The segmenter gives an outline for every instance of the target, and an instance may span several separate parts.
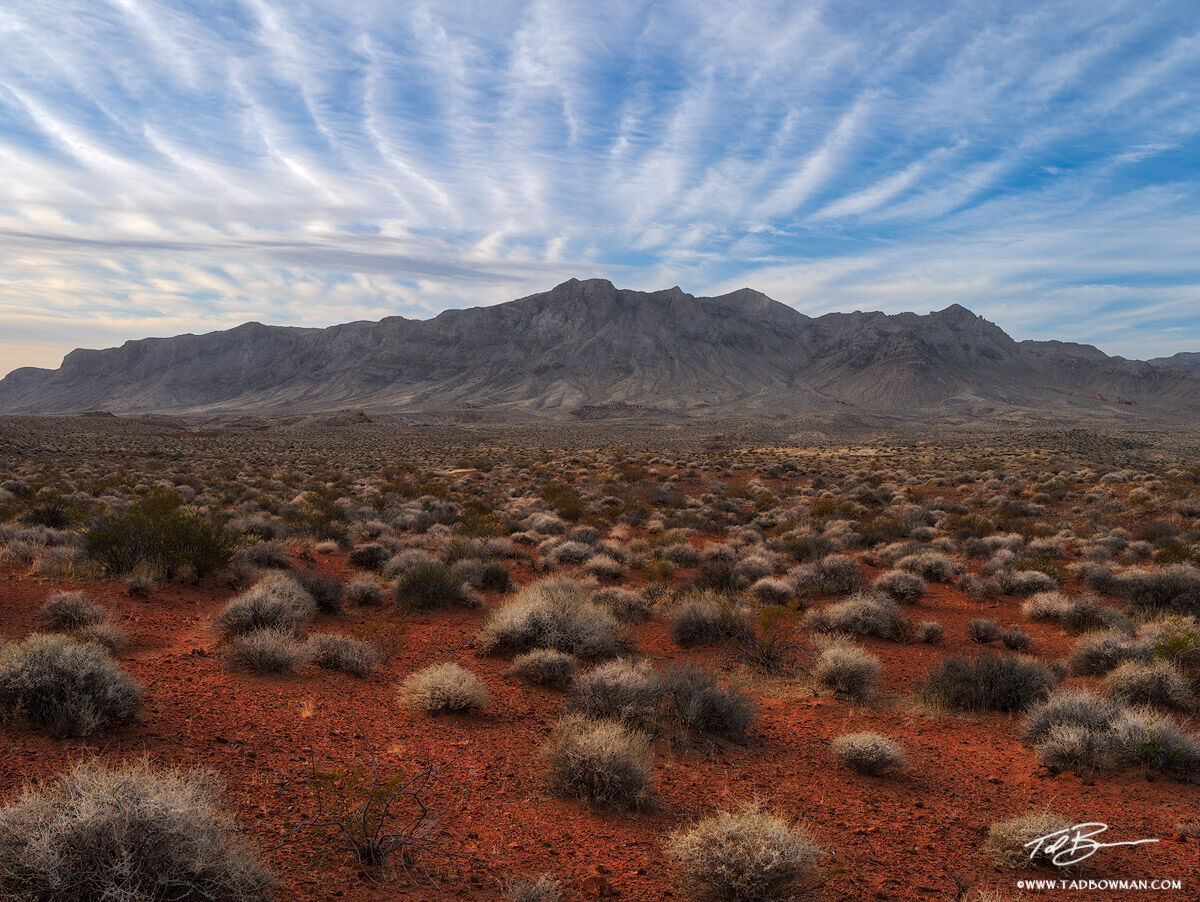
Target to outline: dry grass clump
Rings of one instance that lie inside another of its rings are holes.
[[[985,850],[1000,866],[1011,868],[1031,868],[1050,863],[1051,855],[1039,849],[1025,845],[1046,835],[1070,828],[1074,823],[1056,813],[1047,811],[1028,814],[990,825]]]
[[[874,776],[888,772],[902,770],[905,766],[906,760],[902,746],[893,740],[871,732],[863,732],[837,736],[830,745],[834,754],[857,773]]]
[[[749,586],[748,591],[761,605],[787,605],[793,600],[795,593],[791,584],[785,580],[766,576],[755,581]]]
[[[1021,597],[1028,597],[1038,593],[1052,591],[1058,586],[1058,582],[1052,577],[1045,573],[1035,570],[1007,571],[999,575],[999,583],[1001,588],[1005,593]]]
[[[530,684],[557,689],[569,689],[574,685],[578,672],[578,662],[574,655],[551,649],[536,649],[515,657],[507,673]]]
[[[108,619],[109,613],[107,609],[92,600],[85,592],[76,590],[53,593],[40,608],[37,617],[39,624],[47,629],[68,631],[98,624]]]
[[[124,902],[155,902],[166,898],[231,902],[257,902],[268,899],[273,878],[251,844],[240,836],[231,817],[220,810],[218,782],[210,772],[155,771],[146,761],[119,769],[95,763],[79,764],[50,785],[30,788],[0,811],[0,895],[14,902],[42,902],[46,900],[120,900]]]
[[[265,628],[235,635],[225,650],[225,657],[230,666],[262,673],[291,673],[308,662],[305,645],[297,640],[295,633],[287,630]]]
[[[403,680],[399,687],[398,700],[405,707],[431,714],[447,712],[455,713],[480,710],[487,705],[491,697],[486,687],[474,674],[457,664],[448,662],[431,666],[411,674]]]
[[[915,573],[898,570],[894,570],[883,574],[872,583],[873,592],[884,594],[900,604],[916,604],[928,593],[928,587],[923,579]]]
[[[216,627],[230,637],[265,629],[295,632],[316,615],[317,606],[311,595],[292,577],[281,574],[273,574],[261,580],[245,592],[232,599],[216,619]]]
[[[910,625],[900,613],[894,601],[884,596],[865,593],[860,593],[840,602],[833,603],[808,612],[806,623],[817,632],[875,636],[879,638],[898,639],[906,637],[910,631]]]
[[[581,715],[570,715],[559,720],[555,729],[555,739],[544,753],[550,769],[550,786],[560,795],[615,808],[636,808],[647,804],[651,798],[653,771],[649,755],[648,741],[644,734],[632,730],[620,723],[606,720],[593,720]]]
[[[379,662],[379,653],[370,643],[348,636],[336,634],[317,634],[309,637],[304,647],[305,654],[315,665],[323,669],[347,674],[358,677],[368,676]]]
[[[55,738],[76,737],[95,733],[114,723],[132,720],[140,715],[142,688],[127,675],[100,645],[80,643],[61,635],[33,634],[20,643],[0,648],[0,720],[26,719],[44,725]]]
[[[953,657],[945,659],[937,669],[931,673],[921,688],[921,694],[931,704],[952,710],[969,711],[1019,711],[1048,694],[1058,681],[1050,667],[1034,659],[1018,655],[989,655],[975,660]]]
[[[235,566],[246,566],[264,569],[273,569],[286,570],[291,568],[292,564],[287,552],[281,543],[274,541],[259,541],[239,551],[232,557],[231,564]]]
[[[926,644],[936,644],[944,637],[944,628],[939,622],[933,621],[922,621],[917,624],[914,633],[915,638],[920,642]]]
[[[1038,592],[1023,604],[1023,611],[1027,619],[1035,621],[1053,621],[1059,623],[1070,632],[1077,633],[1105,629],[1129,629],[1129,619],[1117,611],[1089,597],[1070,599],[1057,592]]]
[[[94,643],[104,648],[111,654],[116,654],[125,648],[129,642],[129,635],[121,627],[110,621],[105,620],[73,630],[71,634],[77,641],[85,643]]]
[[[559,577],[546,579],[523,588],[509,603],[494,611],[476,636],[477,647],[485,654],[507,651],[519,653],[539,648],[547,648],[589,659],[613,657],[628,647],[629,641],[622,633],[620,625],[610,612],[590,601],[586,586],[572,579]]]
[[[625,574],[627,569],[625,565],[608,554],[596,554],[588,558],[583,565],[582,572],[602,581],[614,581],[622,578]]]
[[[818,684],[837,693],[858,701],[864,701],[872,697],[882,676],[882,669],[878,659],[850,641],[836,639],[826,642],[818,654],[813,667],[813,676]]]
[[[666,845],[666,853],[676,861],[677,882],[685,898],[699,902],[787,902],[815,892],[818,885],[818,865],[824,853],[803,828],[790,824],[754,803],[733,812],[722,811],[672,835]]]
[[[157,584],[151,577],[141,574],[132,574],[123,580],[123,583],[129,596],[147,598],[154,594],[157,590]]]

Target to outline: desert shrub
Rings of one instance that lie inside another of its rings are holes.
[[[1039,838],[1071,827],[1075,823],[1053,812],[1036,812],[993,824],[989,826],[985,850],[1000,866],[1011,868],[1030,868],[1049,863],[1053,855],[1026,845]]]
[[[819,685],[858,701],[864,701],[873,696],[877,685],[882,676],[882,669],[877,658],[848,641],[833,640],[826,643],[817,655],[813,668],[813,677]]]
[[[753,582],[749,587],[749,593],[760,603],[766,605],[787,605],[794,597],[794,591],[790,583],[785,580],[768,577],[764,577]]]
[[[765,674],[791,674],[797,670],[800,658],[804,651],[799,631],[794,622],[788,617],[786,609],[778,607],[762,608],[756,623],[747,616],[742,618],[740,627],[735,631],[731,646],[736,655],[747,667]]]
[[[602,581],[611,581],[618,580],[626,574],[626,566],[607,554],[597,554],[588,558],[582,568],[583,572]]]
[[[863,575],[856,562],[848,556],[837,554],[829,554],[817,562],[798,566],[789,572],[788,577],[798,595],[809,597],[824,595],[846,595],[857,591],[863,587],[865,581]]]
[[[226,659],[231,666],[263,673],[290,673],[307,662],[306,647],[297,640],[294,631],[266,628],[237,634],[232,638],[225,652]]]
[[[752,803],[735,812],[722,811],[672,835],[666,845],[666,853],[676,861],[677,880],[685,898],[699,902],[786,902],[815,891],[819,882],[818,865],[824,853],[801,827],[792,825]]]
[[[1038,570],[1018,570],[1001,573],[999,577],[1000,586],[1005,593],[1021,597],[1027,597],[1042,592],[1048,592],[1054,590],[1059,583],[1051,576]]]
[[[919,642],[927,644],[934,644],[940,641],[944,635],[944,628],[939,622],[933,621],[923,621],[918,623],[915,629],[915,637]]]
[[[511,881],[505,887],[505,902],[561,902],[562,896],[562,884],[554,875],[545,873],[532,880],[526,879]]]
[[[1070,662],[1074,672],[1081,675],[1102,676],[1126,661],[1148,661],[1153,653],[1150,642],[1130,636],[1121,631],[1111,630],[1086,634],[1076,641],[1070,657]]]
[[[932,551],[926,551],[903,557],[896,562],[896,569],[915,575],[920,578],[937,582],[949,582],[954,576],[956,572],[956,567],[953,560],[947,555]]]
[[[642,806],[650,800],[653,774],[646,737],[617,722],[572,715],[560,719],[556,726],[554,740],[544,753],[550,770],[549,781],[552,789],[560,795],[615,808],[633,808]]]
[[[125,673],[100,645],[80,643],[60,635],[32,634],[20,643],[0,648],[0,720],[25,719],[44,725],[55,738],[84,736],[100,731],[110,724],[135,719],[141,710],[141,687]]]
[[[1116,592],[1127,601],[1132,608],[1143,612],[1156,613],[1200,614],[1200,569],[1186,564],[1175,564],[1169,566],[1127,571],[1117,579]]]
[[[647,622],[652,614],[652,608],[649,602],[639,593],[619,587],[607,587],[596,592],[593,597],[593,602],[608,610],[615,618],[623,623],[637,624]]]
[[[927,679],[922,687],[922,695],[932,704],[953,710],[972,711],[996,710],[1003,711],[1019,711],[1048,694],[1057,681],[1053,671],[1041,662],[1017,655],[989,655],[975,660],[953,657],[945,659]]]
[[[258,541],[237,552],[231,559],[233,564],[266,569],[275,569],[286,570],[291,568],[292,564],[286,550],[281,543],[274,541]]]
[[[979,644],[987,644],[996,640],[1000,634],[1000,629],[997,621],[984,619],[973,619],[968,623],[966,631],[968,638]]]
[[[154,594],[157,590],[157,586],[154,580],[147,575],[139,574],[130,574],[123,582],[127,592],[131,597],[148,597]]]
[[[857,773],[874,776],[890,771],[902,770],[905,766],[905,755],[902,747],[893,740],[871,732],[862,732],[836,737],[831,744],[831,749],[835,755]]]
[[[1073,601],[1068,604],[1060,619],[1062,626],[1069,631],[1076,633],[1105,629],[1117,629],[1128,630],[1131,626],[1129,619],[1124,615],[1114,609],[1099,603],[1095,598],[1082,598]]]
[[[1096,732],[1074,725],[1053,726],[1045,736],[1034,745],[1035,755],[1054,772],[1071,770],[1078,774],[1087,774],[1096,769],[1110,766],[1115,760],[1117,749],[1113,735],[1108,732]]]
[[[78,764],[47,786],[31,787],[0,811],[0,895],[14,902],[43,902],[47,900],[120,900],[124,902],[156,902],[165,898],[230,902],[256,902],[269,899],[272,876],[250,843],[239,835],[232,818],[220,811],[219,786],[211,772],[158,770],[144,762],[113,769],[97,763]]]
[[[1124,709],[1113,725],[1112,734],[1119,764],[1140,764],[1151,774],[1168,771],[1186,778],[1195,778],[1200,772],[1200,741],[1184,733],[1170,717],[1148,709]]]
[[[700,552],[692,546],[686,543],[678,543],[662,549],[659,553],[662,558],[678,566],[685,567],[694,567],[700,564]]]
[[[272,575],[261,580],[245,592],[232,599],[216,619],[216,627],[227,635],[234,636],[265,629],[269,629],[294,632],[316,615],[316,605],[311,595],[289,576]]]
[[[411,674],[401,682],[397,698],[404,707],[432,714],[447,712],[460,712],[481,710],[490,700],[490,694],[482,682],[472,673],[456,664],[448,662],[431,666]]]
[[[436,558],[422,549],[416,548],[409,548],[397,554],[388,560],[382,569],[383,576],[388,579],[395,579],[409,570],[426,564],[438,562]]]
[[[350,552],[347,559],[351,566],[365,570],[380,572],[391,556],[387,548],[378,543],[368,543],[354,548]]]
[[[457,605],[470,605],[474,603],[474,597],[459,580],[455,578],[446,565],[440,561],[433,560],[412,566],[400,573],[394,587],[394,596],[397,601],[413,609],[420,610],[444,609]]]
[[[199,578],[229,564],[236,546],[238,536],[220,520],[205,515],[180,511],[181,497],[177,492],[157,492],[124,510],[102,515],[83,535],[85,552],[111,575],[126,574],[141,566],[171,580],[188,569]]]
[[[599,665],[576,679],[574,708],[587,717],[625,721],[632,725],[649,727],[653,725],[655,712],[663,689],[661,681],[648,661],[634,662],[628,659],[619,659]]]
[[[818,632],[874,636],[879,638],[900,639],[908,634],[910,626],[900,613],[894,601],[884,596],[862,593],[844,600],[808,612],[807,624]]]
[[[40,625],[50,630],[72,630],[100,623],[106,620],[109,615],[107,609],[92,600],[85,592],[76,590],[53,593],[41,607],[38,612],[37,618]]]
[[[721,686],[710,673],[691,665],[671,665],[664,670],[661,679],[661,700],[663,713],[685,733],[692,736],[707,734],[723,736],[739,742],[753,722],[755,714],[752,700],[742,692]]]
[[[1016,627],[1010,627],[1000,631],[998,637],[1001,643],[1010,650],[1023,652],[1028,650],[1032,647],[1033,641],[1031,636],[1023,631]]]
[[[928,587],[921,577],[913,573],[900,570],[894,570],[886,573],[877,578],[872,585],[874,592],[884,594],[900,604],[916,604],[928,591]]]
[[[1003,588],[997,580],[979,576],[975,574],[966,573],[960,581],[960,586],[969,597],[977,601],[984,601],[993,599],[1002,593]]]
[[[374,606],[382,604],[387,596],[383,588],[369,576],[359,575],[346,584],[343,594],[345,602],[352,605],[361,606]]]
[[[293,572],[293,577],[313,599],[320,614],[338,615],[342,612],[345,596],[345,584],[334,576],[306,569],[300,569]]]
[[[1167,661],[1152,662],[1128,661],[1111,671],[1104,679],[1104,687],[1113,698],[1127,705],[1142,705],[1167,709],[1185,709],[1190,705],[1192,695],[1189,680]]]
[[[1167,615],[1144,626],[1145,639],[1150,643],[1154,659],[1169,661],[1187,672],[1200,665],[1200,624],[1193,616]]]
[[[1077,727],[1093,732],[1105,732],[1111,729],[1120,710],[1119,706],[1109,699],[1087,690],[1070,688],[1060,688],[1042,701],[1030,708],[1022,729],[1024,737],[1033,744],[1046,738],[1055,727]]]
[[[504,592],[510,591],[514,585],[509,569],[503,564],[497,561],[492,561],[484,564],[478,579],[478,588],[491,591]]]
[[[586,587],[570,578],[549,578],[526,587],[506,605],[493,611],[475,638],[477,646],[485,654],[507,651],[519,653],[539,648],[549,648],[588,659],[613,657],[629,645],[616,619],[606,610],[590,601]]]
[[[110,621],[106,620],[86,625],[71,632],[72,636],[79,642],[98,644],[110,653],[116,653],[124,649],[129,644],[129,636],[123,629]]]
[[[746,616],[727,603],[720,603],[709,596],[683,603],[673,612],[669,620],[669,631],[673,641],[682,648],[720,644],[734,639],[746,626]]]
[[[1022,611],[1026,619],[1033,621],[1060,621],[1072,603],[1070,599],[1056,591],[1038,592],[1023,603]]]
[[[305,653],[314,664],[322,669],[344,673],[358,677],[364,677],[370,674],[378,662],[379,655],[370,643],[344,635],[334,634],[317,634],[309,637],[305,645]]]
[[[574,685],[578,672],[578,663],[574,655],[550,649],[536,649],[515,657],[507,673],[530,684],[559,689],[567,689]]]
[[[543,561],[548,565],[554,567],[564,564],[582,564],[590,558],[593,552],[593,546],[589,543],[567,540],[553,545],[543,556]]]
[[[739,585],[734,566],[731,562],[719,559],[713,560],[702,560],[699,566],[699,571],[694,581],[694,586],[701,591],[709,591],[726,595],[733,595],[738,591]]]

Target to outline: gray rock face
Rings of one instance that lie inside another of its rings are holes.
[[[1152,358],[1146,362],[1152,365],[1159,366],[1172,366],[1192,372],[1200,371],[1200,352],[1181,352],[1169,357]]]
[[[312,329],[246,324],[224,332],[132,341],[112,350],[74,350],[57,370],[23,368],[0,381],[0,413],[62,413],[101,409],[118,412],[323,411],[354,407],[378,412],[485,411],[490,415],[605,417],[606,412],[772,416],[854,407],[873,412],[959,411],[979,415],[1001,409],[1114,409],[1115,404],[1173,411],[1200,411],[1200,369],[1110,358],[1093,347],[1055,342],[1015,342],[999,328],[957,305],[932,314],[835,313],[813,319],[748,288],[716,298],[693,297],[677,288],[647,293],[617,289],[606,280],[571,280],[547,292],[491,307],[447,311],[424,322],[397,317]]]

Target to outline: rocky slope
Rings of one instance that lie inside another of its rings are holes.
[[[116,349],[73,351],[58,370],[20,368],[0,382],[0,413],[60,413],[102,409],[116,412],[317,411],[353,407],[374,411],[513,417],[634,415],[783,415],[851,409],[886,415],[936,411],[983,417],[1004,410],[1071,411],[1122,417],[1134,408],[1175,414],[1200,411],[1200,371],[1108,356],[1093,347],[1055,342],[1015,342],[999,328],[957,305],[929,315],[866,313],[833,314],[812,318],[748,288],[716,298],[694,297],[676,288],[648,293],[617,289],[605,280],[571,280],[550,291],[496,306],[447,311],[424,322],[397,317],[317,329],[268,326],[252,322],[224,332],[131,341]]]

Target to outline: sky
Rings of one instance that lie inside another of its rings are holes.
[[[836,310],[933,311],[960,302],[1019,338],[1074,340],[1138,359],[1200,348],[1200,4],[1193,0],[814,2],[571,2],[307,0],[4,0],[0,5],[0,374],[22,365],[54,366],[74,347],[106,347],[145,336],[212,331],[248,321],[314,326],[496,303],[547,289],[570,277],[609,279],[621,287],[712,295],[749,285],[812,315]]]

